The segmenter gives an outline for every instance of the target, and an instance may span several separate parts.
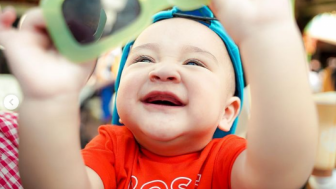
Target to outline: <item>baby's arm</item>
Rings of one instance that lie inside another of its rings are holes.
[[[218,17],[240,47],[247,78],[251,86],[252,107],[248,131],[248,149],[240,155],[236,161],[232,173],[232,188],[273,188],[301,188],[311,173],[314,162],[317,144],[317,118],[306,71],[306,59],[300,34],[292,17],[289,0],[214,0],[215,6],[218,11]]]
[[[20,31],[10,28],[15,19],[15,11],[12,9],[8,9],[0,14],[0,44],[6,48],[5,54],[10,64],[10,68],[20,83],[23,92],[24,98],[19,110],[19,135],[20,139],[19,152],[19,165],[22,183],[25,188],[57,189],[90,188],[103,188],[102,183],[96,173],[85,167],[80,153],[79,126],[79,94],[81,87],[85,84],[96,62],[92,61],[81,65],[70,63],[55,50],[46,32],[43,18],[39,10],[31,11],[25,18]]]

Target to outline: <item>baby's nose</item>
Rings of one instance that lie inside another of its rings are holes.
[[[181,81],[181,77],[177,67],[177,65],[175,65],[167,63],[158,63],[154,69],[149,73],[149,77],[151,81],[169,81],[177,83]]]

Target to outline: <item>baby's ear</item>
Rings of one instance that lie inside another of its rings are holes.
[[[235,96],[234,96],[227,100],[227,102],[228,102],[223,113],[222,119],[221,119],[219,124],[218,127],[220,129],[223,131],[229,131],[231,128],[233,123],[238,115],[240,110],[241,102],[239,98]]]

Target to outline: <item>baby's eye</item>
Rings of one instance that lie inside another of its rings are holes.
[[[199,66],[204,67],[205,67],[205,65],[199,61],[197,60],[189,60],[187,61],[186,61],[185,65]]]
[[[141,56],[137,58],[136,57],[135,62],[140,62],[151,63],[154,61],[152,59],[146,56]]]

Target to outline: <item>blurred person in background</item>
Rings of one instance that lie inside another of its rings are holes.
[[[112,118],[114,87],[115,78],[116,78],[119,67],[119,63],[121,58],[122,48],[118,47],[106,53],[99,57],[96,67],[93,73],[88,82],[84,88],[81,92],[81,144],[82,148],[95,136],[98,134],[97,129],[99,125],[104,124],[110,124]]]
[[[335,91],[336,87],[335,85],[336,83],[336,57],[331,57],[327,59],[327,67],[323,70],[322,75],[322,92],[324,92]]]
[[[322,78],[320,73],[321,69],[321,65],[320,61],[316,59],[312,59],[310,62],[309,68],[309,82],[311,86],[313,93],[316,93],[321,92],[322,84]]]
[[[117,48],[102,56],[98,61],[96,69],[97,85],[99,85],[98,87],[101,104],[102,113],[101,117],[102,123],[107,124],[111,123],[112,115],[112,99],[114,92],[114,82],[117,75],[117,71],[119,67],[119,63],[121,59],[121,56],[122,52],[121,48]]]

